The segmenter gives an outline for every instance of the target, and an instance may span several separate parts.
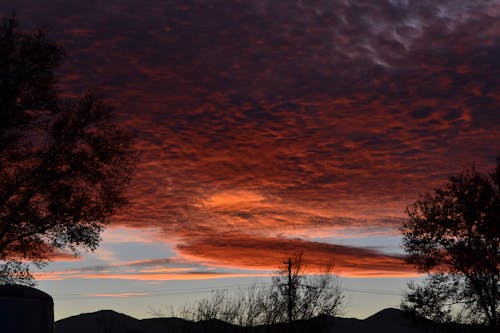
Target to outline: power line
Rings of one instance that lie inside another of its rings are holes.
[[[256,284],[258,285],[250,284],[226,285],[221,286],[205,287],[192,288],[172,289],[148,290],[142,290],[102,292],[95,292],[94,295],[86,295],[81,293],[65,294],[54,294],[53,297],[63,300],[86,299],[109,297],[114,297],[119,298],[121,293],[127,296],[125,297],[156,297],[172,295],[176,295],[201,294],[211,292],[218,290],[236,291],[249,289],[255,287],[270,285],[271,283]],[[404,295],[400,292],[388,290],[351,288],[341,288],[342,291],[349,293],[356,293],[393,296],[401,296]],[[106,296],[99,296],[100,293]]]
[[[148,290],[137,290],[117,291],[107,292],[103,291],[99,292],[95,292],[94,294],[107,294],[111,295],[116,294],[116,295],[125,294],[146,294],[144,295],[131,295],[135,297],[146,296],[164,295],[175,294],[188,294],[208,292],[219,290],[230,290],[247,289],[251,287],[251,284],[239,284],[237,285],[227,285],[207,287],[172,289]],[[99,298],[103,296],[97,296],[87,295],[80,293],[74,293],[72,294],[53,294],[52,296],[57,298],[64,297],[70,297],[93,298]]]
[[[384,290],[379,290],[361,289],[351,288],[342,289],[342,290],[348,292],[361,293],[372,294],[383,295],[387,295],[402,296],[404,295],[400,292]]]

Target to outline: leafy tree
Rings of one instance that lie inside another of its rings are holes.
[[[403,237],[403,246],[408,255],[406,260],[421,272],[430,273],[423,286],[410,285],[410,292],[406,294],[403,303],[403,308],[432,319],[443,321],[458,321],[483,324],[493,327],[499,326],[500,242],[500,156],[496,168],[490,175],[481,174],[473,168],[450,178],[448,183],[431,194],[424,195],[412,206],[407,209],[409,219],[403,223],[402,229]]]
[[[0,24],[0,282],[33,283],[27,262],[44,263],[60,250],[70,250],[75,254],[84,249],[96,249],[100,239],[99,234],[116,210],[126,202],[123,196],[123,191],[132,174],[134,151],[131,147],[131,134],[112,123],[112,108],[95,96],[89,93],[76,100],[63,100],[58,97],[55,87],[54,71],[64,58],[63,48],[47,38],[46,30],[39,29],[32,33],[19,32],[16,17],[8,17]]]

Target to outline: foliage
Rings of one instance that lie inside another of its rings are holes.
[[[31,274],[30,273],[30,266],[27,264],[17,260],[10,260],[0,265],[0,284],[21,284],[29,286],[34,286],[34,282]],[[41,267],[41,263],[38,263],[37,267]]]
[[[54,72],[65,55],[61,47],[47,38],[47,32],[41,28],[33,33],[18,32],[16,17],[4,18],[0,28],[0,273],[0,282],[30,282],[29,262],[43,263],[62,250],[70,250],[75,254],[84,249],[96,249],[100,239],[99,234],[116,210],[126,202],[123,196],[123,191],[132,174],[134,152],[131,146],[131,135],[112,123],[112,108],[89,92],[77,100],[63,100],[59,98],[55,88]]]
[[[408,255],[406,261],[416,266],[420,272],[432,273],[421,288],[410,284],[410,291],[405,298],[403,307],[412,310],[429,318],[458,321],[480,322],[492,327],[499,324],[500,244],[500,157],[497,161],[497,167],[491,175],[485,175],[478,172],[473,168],[456,176],[450,177],[450,181],[441,188],[435,190],[433,194],[426,194],[407,210],[409,218],[403,225],[403,246]]]

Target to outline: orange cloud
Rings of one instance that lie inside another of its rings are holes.
[[[64,253],[55,253],[49,257],[51,261],[62,261],[66,262],[71,261],[80,261],[83,259],[79,256],[76,256],[72,254]]]
[[[476,0],[473,12],[468,1],[421,2],[417,7],[401,1],[333,1],[313,2],[222,0],[220,6],[212,6],[209,1],[160,2],[136,9],[130,0],[108,6],[89,6],[96,1],[73,2],[63,9],[56,1],[27,1],[21,21],[43,24],[42,19],[52,18],[70,58],[61,70],[61,90],[67,97],[93,86],[117,107],[117,119],[137,134],[136,146],[141,153],[136,176],[129,189],[130,205],[114,217],[113,226],[130,228],[128,235],[110,235],[113,242],[133,241],[132,230],[149,230],[136,235],[136,242],[163,241],[177,249],[179,255],[227,267],[270,268],[300,247],[319,263],[331,258],[343,274],[361,276],[389,276],[412,274],[399,257],[360,247],[351,247],[311,240],[398,235],[405,208],[421,194],[445,182],[448,176],[474,164],[479,168],[491,169],[499,142],[500,74],[500,5],[494,1]],[[0,10],[10,12],[9,0],[0,4]]]
[[[185,257],[219,267],[228,267],[242,269],[249,268],[261,270],[274,270],[281,265],[284,259],[302,254],[304,262],[312,271],[319,271],[326,266],[333,265],[335,272],[344,276],[384,276],[388,277],[401,276],[415,276],[411,267],[405,266],[403,258],[397,255],[389,255],[373,250],[363,248],[308,241],[299,239],[289,239],[274,237],[267,238],[263,237],[259,238],[241,234],[235,235],[220,235],[211,238],[191,239],[178,246],[179,253]]]
[[[78,278],[79,279],[109,279],[126,280],[149,281],[189,280],[204,280],[226,278],[232,278],[258,276],[267,276],[270,274],[260,273],[221,273],[199,272],[195,272],[179,274],[168,274],[160,273],[156,274],[146,273],[134,273],[126,274],[99,272],[101,273],[54,272],[48,273],[38,273],[34,274],[35,278],[39,280],[61,280]]]

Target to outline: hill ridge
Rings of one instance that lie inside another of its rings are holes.
[[[223,333],[247,333],[310,332],[319,333],[323,332],[348,333],[372,333],[376,332],[393,333],[441,332],[437,324],[429,320],[416,320],[402,310],[393,308],[386,308],[364,319],[322,316],[306,320],[301,320],[288,324],[277,324],[252,327],[243,327],[217,320],[209,320],[196,322],[176,317],[137,319],[128,315],[111,310],[101,310],[90,313],[84,313],[59,320],[55,322],[55,333],[86,333],[90,332],[103,333],[159,333],[163,332],[176,333],[208,333],[212,332]]]

